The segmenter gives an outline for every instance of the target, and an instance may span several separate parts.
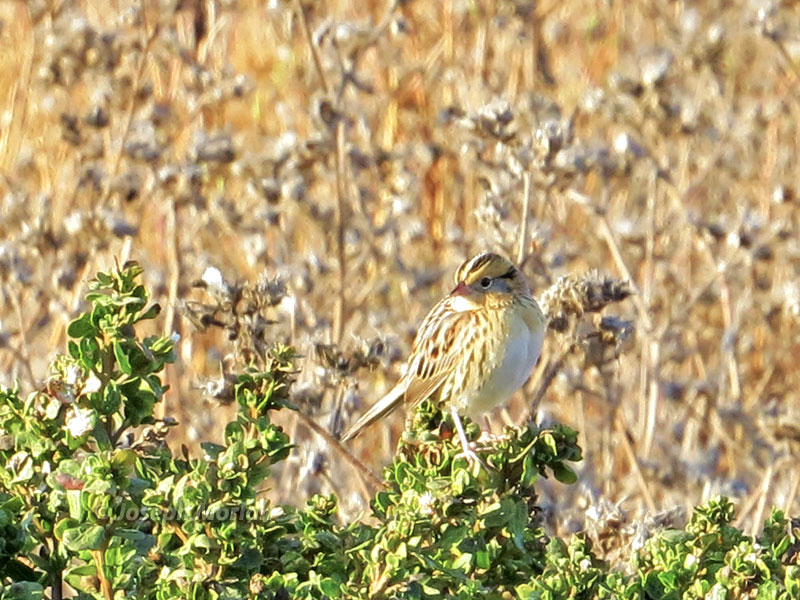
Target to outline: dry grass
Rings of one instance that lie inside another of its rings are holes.
[[[43,380],[48,359],[64,345],[64,325],[79,309],[87,276],[119,259],[139,259],[164,310],[161,328],[183,334],[165,411],[186,424],[186,442],[219,437],[230,408],[202,402],[197,387],[228,370],[228,353],[274,341],[293,342],[304,355],[297,398],[307,416],[336,431],[395,382],[419,320],[449,285],[452,271],[467,255],[489,247],[522,258],[523,268],[540,292],[559,278],[595,269],[628,283],[636,295],[597,314],[586,314],[548,336],[543,361],[525,392],[492,419],[494,429],[526,418],[535,397],[540,420],[559,420],[580,429],[585,455],[574,490],[555,484],[542,488],[557,528],[581,526],[587,505],[596,526],[617,502],[630,515],[689,506],[718,491],[741,499],[741,521],[754,524],[771,503],[797,512],[799,474],[794,465],[800,385],[800,201],[797,178],[800,113],[800,9],[793,2],[517,2],[287,3],[279,2],[0,1],[0,234],[0,380],[31,389]],[[300,447],[270,492],[279,500],[297,502],[311,492],[335,490],[352,512],[367,490],[356,470],[303,420],[283,415]],[[359,437],[354,453],[375,470],[390,457],[404,419],[399,415]],[[622,332],[627,339],[610,354],[595,342]],[[216,282],[209,267],[217,268],[238,297]],[[206,291],[192,285],[205,275]]]

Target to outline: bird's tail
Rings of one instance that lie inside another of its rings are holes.
[[[371,407],[354,423],[342,434],[340,441],[345,442],[355,437],[364,429],[370,425],[375,421],[387,415],[397,408],[402,401],[405,393],[405,386],[401,385],[397,385]]]

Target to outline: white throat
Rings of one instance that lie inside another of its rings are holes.
[[[450,297],[450,307],[456,312],[465,312],[475,310],[477,306],[470,299],[465,296],[461,295],[455,295]]]

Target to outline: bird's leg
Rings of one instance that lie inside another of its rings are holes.
[[[502,436],[499,436],[492,433],[491,424],[488,414],[484,414],[482,417],[484,426],[481,429],[479,437],[473,445],[473,447],[476,445],[482,448],[488,448],[495,444]]]
[[[482,416],[484,428],[483,426],[482,431],[491,432],[491,422],[488,414],[484,414]]]
[[[467,438],[457,410],[455,406],[451,405],[451,413],[462,447],[464,456],[471,465],[476,462],[482,465],[487,471],[488,469],[486,465],[475,452]]]

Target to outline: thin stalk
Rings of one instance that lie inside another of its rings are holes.
[[[532,193],[531,188],[531,178],[530,171],[523,172],[523,201],[520,230],[518,242],[518,246],[516,260],[517,265],[521,266],[524,262],[526,254],[528,234],[528,225]]]

